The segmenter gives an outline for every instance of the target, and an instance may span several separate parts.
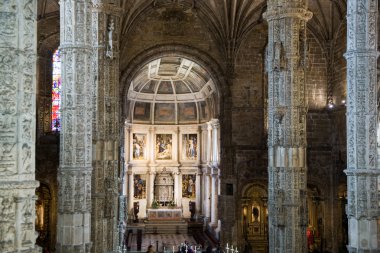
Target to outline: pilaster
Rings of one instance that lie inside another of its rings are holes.
[[[347,246],[349,253],[366,252],[372,253],[380,252],[379,213],[379,204],[378,179],[380,172],[377,162],[377,133],[378,125],[377,98],[378,86],[377,82],[378,34],[378,1],[373,0],[363,1],[349,0],[347,8],[347,51],[345,55],[347,62],[347,168],[347,186],[348,202],[346,210],[349,224],[349,242]]]
[[[307,0],[297,0],[279,1],[269,0],[267,12],[263,15],[268,23],[268,41],[266,61],[266,66],[268,74],[268,137],[269,211],[269,252],[300,253],[307,252],[306,232],[307,218],[306,192],[307,188],[306,147],[306,118],[307,108],[305,96],[305,71],[307,55],[306,34],[306,22],[313,16],[307,9]]]
[[[217,226],[218,216],[218,178],[218,174],[212,173],[211,176],[211,222],[212,226]]]
[[[58,172],[58,210],[57,243],[56,249],[57,253],[72,252],[90,253],[92,244],[90,239],[91,227],[91,185],[92,163],[92,118],[93,106],[92,102],[93,80],[91,65],[92,46],[91,39],[91,0],[79,1],[61,0],[60,5],[60,44],[62,59],[62,80],[64,84],[62,90],[61,132],[60,137],[60,164]]]

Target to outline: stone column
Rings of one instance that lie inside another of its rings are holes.
[[[349,0],[347,10],[347,51],[345,55],[347,62],[347,166],[347,173],[348,202],[346,210],[349,223],[349,244],[347,248],[350,253],[365,252],[380,252],[379,217],[379,204],[378,177],[380,173],[377,162],[377,130],[378,126],[377,103],[377,96],[378,88],[377,84],[378,32],[377,20],[378,16],[378,1],[373,0],[363,1]]]
[[[199,215],[201,210],[201,192],[202,194],[201,187],[201,173],[197,172],[196,175],[196,214]]]
[[[218,202],[217,204],[218,193],[217,186],[218,188],[217,182],[218,184],[217,180],[218,174],[213,173],[212,175],[211,173],[211,225],[213,226],[217,226],[218,216],[218,206],[217,208]]]
[[[92,56],[91,29],[91,0],[86,0],[79,2],[68,0],[61,0],[60,5],[60,15],[61,19],[60,30],[60,47],[62,58],[62,98],[61,124],[62,128],[60,135],[60,165],[58,171],[58,193],[57,242],[56,249],[57,253],[72,252],[90,252],[92,244],[90,240],[91,226],[90,222],[91,214],[91,186],[92,164],[92,145],[93,79],[91,66]]]
[[[197,130],[197,139],[198,143],[196,153],[197,151],[197,165],[200,165],[202,160],[201,158],[203,149],[205,148],[201,146],[203,145],[202,137],[202,131],[200,125]]]
[[[150,158],[149,156],[150,160],[150,164],[152,165],[154,165],[156,164],[155,159],[155,144],[156,146],[155,141],[155,127],[151,127],[149,128],[150,142]]]
[[[173,173],[174,179],[174,200],[177,206],[180,206],[179,199],[180,190],[179,183],[179,173],[180,172],[176,171]]]
[[[131,148],[131,144],[130,142],[132,138],[131,135],[131,125],[126,123],[124,128],[125,130],[124,137],[125,135],[124,144],[125,155],[124,153],[125,161],[126,165],[127,164],[132,160],[130,146]]]
[[[128,194],[128,212],[130,212],[133,208],[133,204],[134,186],[133,173],[130,167],[127,173],[128,173],[128,185],[129,189]]]
[[[37,60],[37,88],[36,90],[37,102],[36,106],[37,110],[37,120],[36,124],[37,128],[37,140],[46,133],[50,132],[52,131],[51,124],[52,110],[51,106],[52,96],[52,53],[48,50],[40,50]]]
[[[207,124],[205,124],[200,127],[201,135],[199,136],[201,145],[200,152],[199,157],[200,155],[200,161],[202,165],[205,165],[207,162],[207,146],[208,148],[207,139]]]
[[[149,170],[149,183],[148,196],[148,200],[147,207],[150,207],[154,199],[154,184],[155,176],[155,172],[151,170],[150,172]]]
[[[212,126],[211,122],[208,122],[207,125],[207,148],[206,150],[207,164],[210,164],[212,160]]]
[[[210,175],[207,170],[206,168],[203,172],[204,182],[204,193],[205,191],[204,200],[205,212],[204,214],[207,219],[210,220],[210,215],[211,217],[210,210],[210,198],[211,200],[210,195]]]
[[[268,8],[264,16],[268,23],[268,40],[266,64],[268,75],[268,167],[269,214],[269,252],[300,253],[307,252],[306,230],[307,222],[307,199],[306,136],[306,118],[307,110],[305,88],[305,69],[307,64],[306,23],[313,14],[307,10],[307,0],[290,0],[284,1],[268,0]]]
[[[119,160],[120,130],[122,127],[119,117],[119,45],[120,15],[119,0],[92,0],[93,5],[92,12],[93,63],[93,70],[95,75],[94,86],[94,99],[93,104],[96,109],[93,113],[93,153],[97,155],[93,159],[93,163],[94,171],[92,179],[94,188],[92,196],[94,203],[92,211],[92,230],[91,238],[95,245],[94,246],[92,252],[97,253],[108,252],[116,249],[117,236],[115,232],[117,226],[116,222],[118,201],[118,181],[117,183]]]
[[[220,127],[218,119],[213,119],[212,122],[212,163],[214,166],[218,166],[219,164],[219,137],[218,139],[219,127]]]
[[[36,101],[36,26],[37,0],[28,1],[18,0],[16,1],[3,1],[0,5],[0,113],[0,229],[0,252],[35,252],[40,251],[34,244],[36,239],[35,228],[35,188],[39,186],[35,178],[35,163]]]

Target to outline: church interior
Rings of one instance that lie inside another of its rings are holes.
[[[379,164],[378,91],[379,6],[377,0],[3,0],[0,6],[0,252],[113,253],[146,251],[151,244],[156,252],[178,252],[178,247],[187,243],[186,252],[212,251],[231,253],[299,253],[314,252],[339,253],[380,252]]]

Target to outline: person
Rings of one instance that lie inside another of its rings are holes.
[[[213,250],[211,245],[209,243],[205,244],[207,245],[206,249],[206,253],[212,253]]]
[[[149,245],[146,253],[154,253],[155,251],[153,249],[153,245]]]

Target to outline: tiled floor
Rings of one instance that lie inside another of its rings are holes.
[[[149,245],[153,245],[154,251],[156,251],[156,243],[158,240],[158,248],[160,252],[163,252],[163,247],[165,247],[165,251],[169,253],[173,253],[173,245],[175,248],[175,252],[178,252],[177,247],[186,241],[195,248],[196,244],[196,243],[193,237],[189,235],[183,234],[144,234],[143,237],[142,242],[142,246],[141,251],[147,251],[147,249]],[[130,240],[132,246],[131,249],[132,251],[137,250],[137,236],[135,233]]]

